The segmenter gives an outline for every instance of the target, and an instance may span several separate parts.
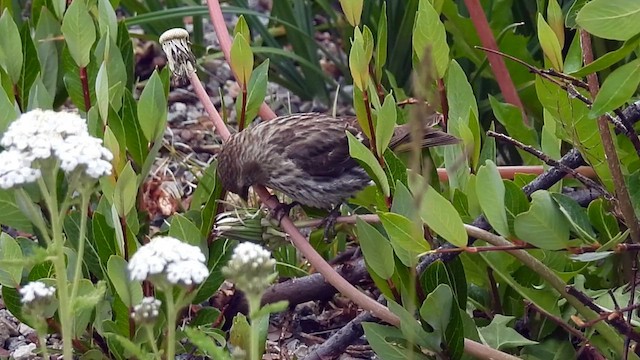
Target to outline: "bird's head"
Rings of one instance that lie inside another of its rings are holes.
[[[244,142],[242,137],[237,136],[238,133],[229,139],[223,146],[218,156],[217,171],[219,177],[223,185],[227,190],[239,195],[243,200],[247,200],[250,187],[257,184],[265,184],[268,178],[268,176],[260,162],[257,154],[252,154],[252,144]]]

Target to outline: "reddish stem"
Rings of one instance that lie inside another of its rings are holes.
[[[441,111],[443,115],[442,119],[442,123],[441,125],[444,131],[447,131],[447,124],[449,108],[448,103],[446,89],[443,79],[439,78],[437,81],[438,90],[440,98],[441,106]]]
[[[79,72],[82,89],[84,100],[84,112],[88,112],[91,107],[90,89],[89,88],[88,76],[86,67],[81,67]]]

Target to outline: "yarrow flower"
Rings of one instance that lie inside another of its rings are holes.
[[[231,282],[235,283],[238,288],[247,293],[254,294],[260,294],[267,288],[277,275],[275,271],[275,267],[276,261],[271,257],[271,253],[259,245],[249,242],[245,242],[238,245],[234,250],[232,257],[226,266],[222,270],[224,274]]]
[[[145,323],[149,324],[155,322],[155,321],[159,314],[159,310],[161,305],[161,301],[153,297],[144,297],[139,304],[135,305],[131,314],[131,316],[135,321],[137,323]]]
[[[51,286],[46,286],[43,282],[39,281],[33,281],[20,288],[21,300],[22,304],[27,306],[32,305],[42,304],[46,304],[54,299],[55,293],[55,288]]]
[[[86,121],[76,114],[68,112],[58,112],[47,110],[36,109],[21,115],[18,119],[11,123],[1,139],[0,143],[6,150],[0,154],[0,160],[5,168],[0,171],[0,187],[5,189],[35,181],[41,176],[40,169],[42,162],[54,158],[60,161],[62,170],[69,173],[79,169],[86,175],[94,179],[111,173],[112,166],[110,162],[113,156],[109,150],[102,146],[102,140],[92,137],[88,132]]]
[[[129,275],[130,280],[142,281],[148,279],[153,282],[156,286],[163,286],[167,284],[189,286],[202,283],[208,276],[209,272],[205,264],[206,259],[199,247],[187,244],[175,238],[166,236],[158,236],[137,250],[130,260],[128,267]]]
[[[5,189],[13,188],[12,187],[34,182],[41,176],[40,170],[31,168],[31,161],[26,158],[22,152],[14,150],[8,150],[0,153],[0,164],[3,164],[0,168],[0,188]]]

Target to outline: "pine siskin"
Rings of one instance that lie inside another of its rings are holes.
[[[246,200],[250,186],[258,184],[282,192],[295,202],[316,208],[329,209],[340,204],[368,185],[371,180],[363,168],[349,154],[348,140],[345,131],[349,131],[367,144],[366,136],[361,132],[355,117],[337,117],[315,113],[301,113],[276,118],[246,129],[231,136],[223,146],[218,156],[217,172],[225,188]],[[426,147],[458,143],[457,138],[429,126],[425,128],[422,146]],[[409,126],[403,125],[396,128],[389,147],[393,149],[410,141]]]

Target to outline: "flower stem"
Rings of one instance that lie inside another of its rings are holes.
[[[41,353],[42,359],[50,359],[50,358],[46,344],[46,338],[45,336],[46,332],[38,331],[38,337],[39,345],[41,349]]]
[[[88,206],[90,198],[90,192],[86,191],[82,191],[81,196],[81,211],[80,226],[76,261],[72,288],[70,300],[73,303],[77,294],[80,278],[82,278],[82,269],[84,252],[85,240],[85,236],[87,224],[88,212]]]
[[[249,303],[250,329],[250,344],[249,359],[256,360],[261,358],[259,342],[260,338],[260,330],[259,326],[261,318],[256,316],[260,308],[260,304],[261,296],[247,294],[247,298]]]
[[[155,359],[160,360],[162,360],[161,359],[158,348],[156,343],[156,339],[154,338],[153,331],[153,326],[151,325],[144,325],[145,332],[152,349],[154,356]]]
[[[173,288],[169,288],[165,291],[167,318],[167,326],[166,349],[166,359],[175,359],[175,333],[177,313],[176,305],[174,301],[173,292]]]

